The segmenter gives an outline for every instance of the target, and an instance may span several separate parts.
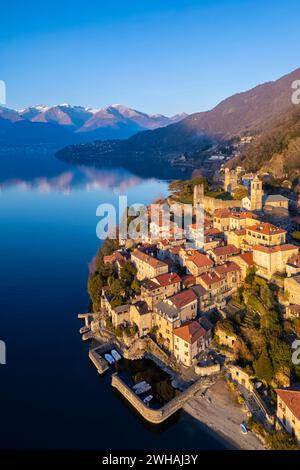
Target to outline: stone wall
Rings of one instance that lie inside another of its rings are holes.
[[[215,210],[220,209],[230,209],[236,207],[242,207],[242,201],[238,200],[224,200],[206,196],[204,196],[203,202],[205,211],[209,213],[209,214],[213,214]]]
[[[206,366],[195,366],[195,370],[196,374],[203,377],[204,376],[208,376],[213,375],[219,373],[221,368],[219,363],[215,364],[214,364]]]
[[[112,386],[116,388],[141,415],[146,420],[154,424],[160,424],[166,420],[180,409],[181,409],[186,400],[193,396],[201,388],[207,384],[200,379],[185,391],[178,395],[165,405],[159,409],[152,409],[143,403],[143,402],[122,380],[116,372],[112,376]]]

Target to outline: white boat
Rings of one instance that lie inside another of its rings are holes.
[[[142,381],[138,383],[133,386],[132,389],[134,390],[138,389],[142,386],[146,385],[147,383],[146,381]]]
[[[104,355],[106,356],[104,356],[107,361],[109,364],[113,364],[115,361],[113,357],[109,354],[108,353]]]
[[[241,431],[243,434],[247,434],[248,432],[248,430],[245,424],[243,423],[241,423],[240,426]]]
[[[136,390],[135,391],[136,394],[139,395],[143,393],[148,392],[150,389],[151,391],[151,385],[150,385],[146,383],[143,387],[141,387]]]
[[[153,399],[153,396],[151,395],[149,395],[145,398],[144,399],[143,401],[146,405],[147,404]]]
[[[112,351],[111,349],[111,354],[115,360],[116,361],[120,360],[121,359],[121,355],[114,349]]]

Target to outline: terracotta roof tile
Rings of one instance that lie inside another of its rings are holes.
[[[158,276],[153,279],[153,281],[158,283],[160,287],[161,286],[166,286],[181,282],[181,278],[175,273],[166,273],[168,274],[163,274]]]
[[[283,229],[272,224],[262,222],[258,224],[247,228],[247,230],[252,231],[266,235],[273,235],[285,233],[287,232]]]
[[[204,336],[206,332],[204,328],[196,321],[190,321],[177,328],[174,329],[174,335],[182,339],[190,344],[192,344],[196,342],[200,337]]]
[[[190,303],[196,301],[197,297],[191,288],[180,292],[168,298],[169,301],[177,308],[182,308]]]
[[[137,258],[143,262],[149,264],[151,267],[156,268],[162,267],[167,265],[168,264],[164,262],[155,258],[155,257],[148,255],[147,254],[142,252],[138,249],[135,249],[132,254],[132,256]]]
[[[277,394],[282,400],[290,410],[297,419],[300,420],[300,383],[296,384],[292,386],[284,389],[276,389]]]
[[[230,244],[228,245],[214,248],[212,251],[214,255],[218,257],[218,256],[231,255],[239,253],[239,249],[234,246],[235,245]]]

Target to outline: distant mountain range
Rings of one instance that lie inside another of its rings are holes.
[[[162,127],[181,120],[188,115],[184,113],[169,117],[159,114],[151,115],[117,104],[98,109],[86,108],[79,106],[72,106],[68,104],[54,106],[39,105],[19,110],[13,110],[0,106],[0,145],[10,145],[15,143],[19,145],[50,144],[59,146],[74,143],[86,142],[92,140],[125,139],[140,131]]]
[[[188,153],[199,158],[199,166],[203,165],[203,155],[209,155],[204,153],[209,147],[213,147],[217,144],[229,142],[232,138],[247,135],[255,136],[255,140],[283,115],[296,107],[291,101],[292,93],[292,83],[296,80],[300,80],[300,68],[273,82],[265,83],[245,92],[236,94],[224,100],[210,111],[197,113],[188,116],[178,122],[159,129],[144,131],[136,134],[126,140],[89,143],[81,146],[71,146],[58,152],[58,157],[69,161],[94,164],[106,162],[118,161],[128,159],[138,162],[171,160],[183,153]],[[257,167],[254,154],[252,154],[253,167]],[[300,158],[298,153],[298,162],[292,164],[300,167]],[[248,167],[252,167],[248,159]]]

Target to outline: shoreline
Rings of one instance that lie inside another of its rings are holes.
[[[221,378],[210,388],[204,394],[198,393],[184,404],[183,410],[197,420],[204,430],[215,438],[228,450],[265,450],[265,447],[257,436],[253,432],[249,431],[246,435],[241,433],[240,424],[247,419],[247,415],[237,403],[223,378]]]

